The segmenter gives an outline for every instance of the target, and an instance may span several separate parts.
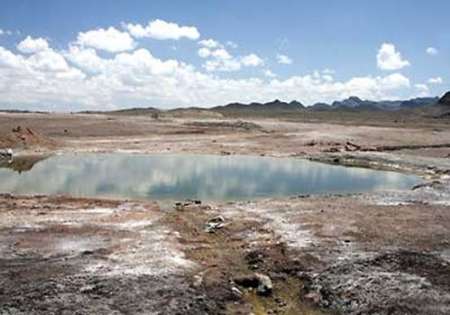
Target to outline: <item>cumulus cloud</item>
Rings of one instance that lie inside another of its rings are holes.
[[[207,48],[212,49],[220,47],[222,47],[222,45],[217,41],[213,39],[206,39],[198,42],[199,44],[200,45]]]
[[[430,95],[429,87],[425,84],[415,84],[414,86],[417,91],[417,97],[426,97]]]
[[[435,78],[430,78],[427,82],[430,84],[441,84],[443,83],[443,79],[440,77],[433,77]]]
[[[34,104],[41,109],[48,109],[49,104],[54,104],[60,110],[64,108],[77,109],[103,109],[144,105],[150,105],[162,107],[173,106],[205,106],[236,101],[248,102],[255,101],[265,101],[281,97],[287,100],[298,99],[310,104],[319,101],[329,101],[355,95],[370,99],[395,98],[399,90],[410,88],[409,78],[397,73],[382,77],[358,77],[345,81],[335,81],[321,72],[282,79],[274,78],[271,72],[266,72],[270,81],[252,77],[244,79],[225,79],[196,70],[193,66],[173,59],[163,60],[156,57],[146,49],[141,49],[131,52],[122,52],[111,58],[102,58],[91,48],[74,46],[60,53],[50,49],[51,54],[36,53],[28,57],[0,48],[0,93],[3,104],[11,104],[29,107]],[[233,65],[234,59],[225,59],[225,65],[229,67],[240,67],[239,63]],[[41,62],[35,62],[41,57]]]
[[[288,65],[293,63],[292,59],[286,55],[281,54],[277,54],[276,58],[278,63],[283,64],[284,64]]]
[[[109,52],[114,53],[132,50],[137,46],[133,39],[128,33],[120,31],[113,27],[109,27],[108,29],[99,28],[99,29],[79,33],[76,43],[81,46],[91,47],[100,50],[108,51]]]
[[[252,53],[252,54],[247,55],[242,57],[241,59],[241,63],[245,66],[252,67],[256,67],[264,65],[264,61],[258,56],[257,55]]]
[[[211,52],[211,56],[212,56],[218,59],[223,60],[227,60],[232,59],[232,57],[229,52],[225,49],[224,48],[220,48]]]
[[[263,73],[266,77],[270,78],[274,78],[278,76],[269,69],[265,69],[264,71],[263,69]]]
[[[237,71],[241,69],[241,63],[238,61],[234,59],[216,59],[212,60],[207,60],[203,66],[208,72],[219,71],[226,72],[230,72]]]
[[[240,57],[236,57],[232,56],[220,42],[210,39],[202,41],[198,42],[202,46],[197,52],[200,57],[206,59],[210,59],[203,64],[203,68],[210,72],[216,71],[227,72],[239,71],[242,67],[256,67],[264,65],[264,61],[260,57],[255,54],[251,54]]]
[[[179,26],[178,24],[164,21],[165,20],[155,19],[157,20],[150,21],[145,27],[140,24],[124,24],[125,28],[129,31],[132,36],[136,38],[151,38],[161,40],[166,40],[170,39],[174,40],[178,40],[182,38],[185,38],[193,40],[197,40],[200,36],[200,34],[196,27],[192,26]]]
[[[377,66],[382,70],[398,70],[410,65],[410,62],[402,57],[401,53],[397,51],[395,45],[391,43],[383,43],[380,48],[377,55]]]
[[[92,48],[87,48],[74,45],[69,47],[69,50],[63,53],[67,60],[75,65],[75,66],[88,73],[91,74],[99,73],[105,70],[110,60],[101,58],[98,55],[96,50]]]
[[[433,56],[438,54],[439,52],[436,48],[432,47],[428,47],[426,50],[426,53],[429,55]]]
[[[46,40],[42,38],[33,38],[29,36],[26,37],[26,38],[17,45],[17,48],[20,52],[25,53],[35,53],[41,51],[48,50],[49,46],[47,40]]]
[[[156,106],[161,108],[191,106],[208,106],[236,101],[245,102],[259,101],[263,102],[277,98],[285,100],[297,99],[308,105],[320,101],[328,102],[354,95],[369,99],[395,99],[410,93],[423,93],[425,89],[412,85],[408,77],[398,73],[383,76],[364,76],[351,78],[347,80],[335,80],[332,75],[332,71],[316,71],[310,74],[298,75],[281,79],[268,69],[261,68],[259,77],[233,78],[218,75],[215,71],[236,71],[245,67],[263,66],[263,59],[255,54],[234,57],[219,41],[216,45],[211,42],[200,44],[199,54],[205,58],[203,67],[199,69],[180,60],[159,58],[147,49],[129,49],[135,44],[121,45],[105,43],[104,39],[96,41],[91,39],[95,37],[90,32],[90,36],[78,36],[78,40],[70,43],[67,48],[60,50],[50,47],[49,43],[37,45],[35,39],[31,38],[17,53],[0,46],[0,107],[55,110],[109,109],[138,106]],[[95,35],[105,35],[111,28],[99,32],[94,29]],[[99,49],[115,53],[106,55],[99,53]],[[123,33],[113,29],[112,33]]]

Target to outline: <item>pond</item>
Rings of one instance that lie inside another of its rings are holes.
[[[29,162],[16,160],[12,163],[2,163],[0,169],[0,192],[23,194],[68,194],[76,196],[99,197],[149,198],[159,200],[172,200],[195,199],[224,201],[308,194],[339,193],[354,193],[390,189],[408,189],[420,181],[418,177],[399,173],[324,164],[295,158],[277,158],[242,156],[186,155],[148,155],[113,153],[111,154],[80,154],[53,156],[46,159]]]

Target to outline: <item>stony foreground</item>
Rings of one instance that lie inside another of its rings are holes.
[[[0,312],[7,314],[136,314],[315,314],[341,312],[352,314],[368,313],[387,314],[448,314],[450,307],[450,196],[448,190],[422,186],[413,192],[395,192],[396,202],[382,194],[368,197],[364,195],[316,197],[301,196],[288,199],[274,199],[249,202],[204,205],[199,202],[188,202],[172,207],[166,204],[120,200],[99,200],[36,196],[30,197],[2,195],[0,206],[0,253]],[[428,203],[413,201],[414,197],[440,193],[441,197]],[[269,284],[260,279],[258,275],[268,278]]]

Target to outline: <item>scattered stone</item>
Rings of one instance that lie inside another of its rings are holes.
[[[345,147],[345,151],[347,151],[352,152],[357,151],[361,149],[361,146],[360,146],[349,141],[347,141]]]
[[[323,150],[323,152],[328,153],[336,153],[340,152],[340,149],[336,147],[333,147]]]
[[[252,288],[256,289],[257,294],[263,296],[267,296],[271,294],[273,289],[273,285],[271,280],[269,276],[263,274],[257,273],[246,275],[237,277],[234,279],[235,283],[243,287],[248,288]]]
[[[241,297],[243,295],[242,291],[237,288],[238,287],[233,286],[231,289],[232,293],[238,297]]]
[[[13,156],[13,150],[9,148],[7,149],[1,149],[0,152],[0,159],[11,159]]]
[[[187,207],[193,205],[201,205],[202,203],[202,201],[200,200],[195,200],[187,199],[186,201],[182,202],[176,202],[175,205],[175,209],[179,211],[183,211],[185,207]]]
[[[321,297],[320,293],[316,292],[311,292],[307,294],[304,297],[305,300],[309,301],[314,304],[319,304]]]
[[[205,232],[212,233],[214,233],[219,229],[223,228],[225,225],[225,221],[224,217],[219,215],[207,221],[205,228]]]

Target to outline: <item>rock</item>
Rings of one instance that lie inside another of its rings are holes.
[[[240,297],[243,295],[242,291],[237,288],[238,287],[233,286],[231,289],[232,292],[235,296]]]
[[[235,283],[243,287],[248,288],[252,288],[256,289],[257,294],[264,296],[270,295],[273,289],[273,285],[271,279],[266,275],[258,273],[247,275],[237,277],[234,279]]]
[[[13,156],[13,150],[9,148],[7,149],[1,149],[0,152],[0,159],[11,159]]]
[[[361,149],[361,146],[360,146],[349,141],[348,141],[345,146],[345,150],[351,152],[357,151]]]
[[[184,207],[182,203],[180,202],[176,202],[175,205],[175,209],[178,211],[183,211],[184,209]]]
[[[304,296],[305,299],[313,303],[314,304],[319,304],[319,303],[321,299],[321,295],[319,293],[315,292],[310,292]]]
[[[176,202],[175,205],[175,209],[180,211],[184,210],[185,207],[188,207],[194,205],[201,205],[202,203],[202,201],[200,200],[194,200],[188,199],[183,202]]]
[[[225,226],[224,221],[225,223],[225,219],[221,215],[217,216],[208,220],[205,226],[205,231],[209,233],[215,233],[215,231],[224,227]]]
[[[336,153],[340,152],[340,149],[336,147],[331,147],[327,149],[322,150],[324,151],[322,152],[329,153]]]

